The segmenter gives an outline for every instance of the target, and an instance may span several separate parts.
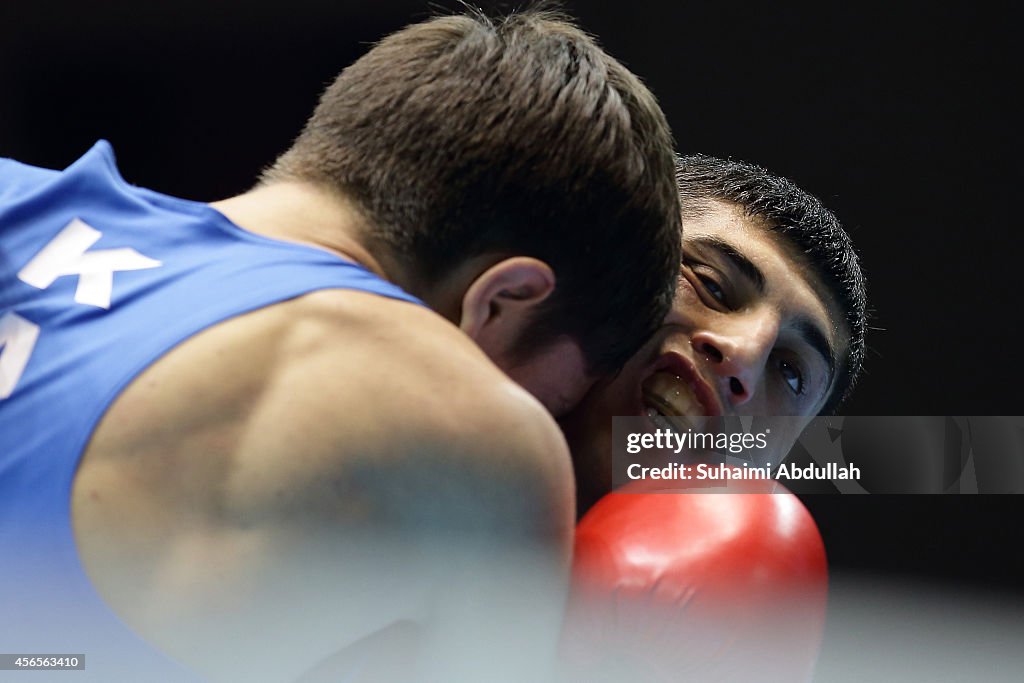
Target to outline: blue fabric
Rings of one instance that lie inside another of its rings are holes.
[[[190,680],[189,673],[147,646],[124,626],[95,593],[79,562],[70,520],[70,495],[75,469],[93,430],[109,405],[133,378],[170,349],[205,328],[235,316],[322,288],[353,289],[419,304],[418,300],[363,268],[318,249],[266,239],[240,229],[211,207],[131,186],[119,176],[110,145],[102,140],[63,173],[0,159],[0,318],[38,326],[38,333],[23,373],[8,398],[0,400],[0,652],[86,653],[86,675],[55,672],[57,680]],[[47,285],[29,284],[18,276],[43,248],[77,219],[102,234],[85,254],[129,250],[160,265],[134,270],[114,269],[108,307],[74,301],[85,277],[77,272],[60,276]],[[13,342],[0,349],[0,361],[14,359]]]

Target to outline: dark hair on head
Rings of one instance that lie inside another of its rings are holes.
[[[866,286],[857,255],[849,237],[834,214],[817,199],[786,178],[773,175],[760,166],[740,161],[724,160],[705,155],[677,156],[676,176],[684,219],[700,217],[707,209],[707,201],[714,199],[730,202],[740,206],[746,214],[763,219],[770,230],[784,237],[805,256],[807,264],[820,279],[839,305],[849,330],[849,344],[845,359],[841,359],[832,391],[821,413],[832,413],[852,390],[863,364],[867,318]]]
[[[533,256],[551,265],[557,280],[555,292],[542,304],[518,350],[522,355],[564,335],[578,340],[592,372],[618,368],[658,326],[671,305],[680,252],[678,198],[672,176],[673,162],[671,132],[654,98],[642,83],[563,16],[546,10],[526,10],[493,20],[478,12],[435,18],[389,35],[347,69],[326,89],[316,110],[294,144],[263,177],[265,182],[291,178],[318,182],[353,197],[371,220],[367,239],[412,270],[411,286],[428,288],[474,255]]]

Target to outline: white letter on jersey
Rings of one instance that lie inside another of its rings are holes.
[[[40,327],[11,311],[0,318],[0,399],[6,399],[13,391],[27,365],[40,331]]]
[[[103,234],[77,218],[72,221],[17,274],[20,280],[39,289],[46,289],[61,275],[80,275],[75,295],[75,302],[109,309],[110,305],[114,271],[150,269],[160,266],[161,262],[147,257],[130,248],[87,251]]]

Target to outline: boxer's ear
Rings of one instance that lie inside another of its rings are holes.
[[[494,360],[505,356],[531,322],[537,308],[555,289],[555,275],[549,265],[535,258],[519,256],[500,261],[483,272],[472,281],[463,296],[459,326],[469,336]]]

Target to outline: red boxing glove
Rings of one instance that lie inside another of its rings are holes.
[[[756,493],[612,493],[597,503],[577,526],[572,590],[563,638],[563,675],[567,681],[808,681],[821,641],[827,592],[827,566],[823,544],[813,519],[799,500],[790,493],[762,493],[781,488],[773,481],[730,482],[729,490],[761,491]]]

